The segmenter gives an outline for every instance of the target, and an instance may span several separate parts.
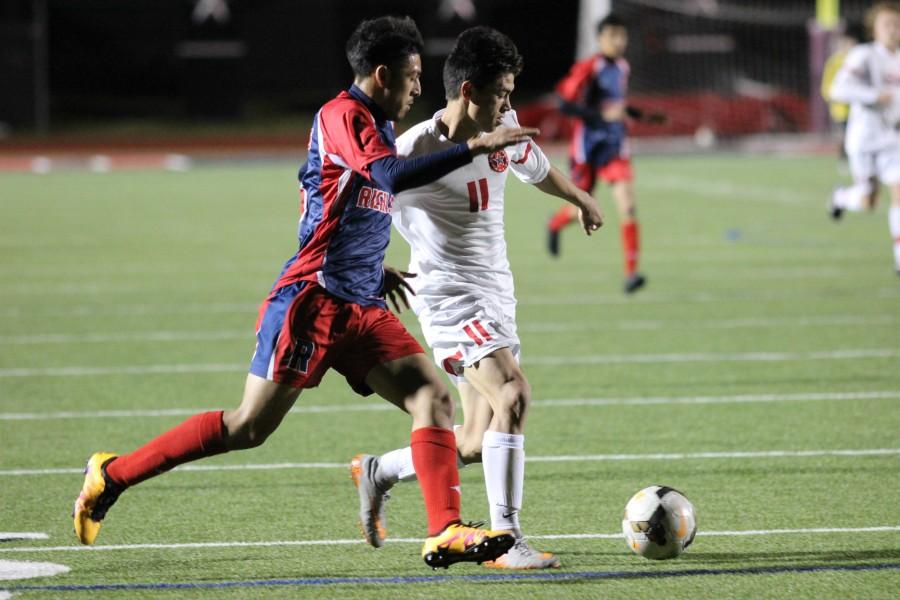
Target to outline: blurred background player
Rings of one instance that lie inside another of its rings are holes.
[[[506,551],[516,540],[507,532],[493,532],[461,524],[459,516],[460,497],[452,398],[419,344],[387,308],[384,299],[405,285],[400,273],[382,265],[390,234],[393,193],[434,180],[473,160],[473,156],[528,139],[535,129],[501,129],[479,139],[453,145],[435,154],[404,161],[396,156],[393,121],[403,119],[420,93],[422,39],[412,19],[385,17],[362,22],[346,42],[346,55],[355,75],[352,87],[324,105],[315,116],[306,168],[301,175],[302,199],[298,252],[289,259],[259,312],[256,347],[240,406],[235,410],[206,412],[194,416],[127,455],[98,452],[89,458],[82,490],[73,509],[75,532],[82,544],[93,544],[106,513],[124,490],[184,463],[230,451],[260,446],[278,427],[304,388],[316,387],[327,370],[334,367],[361,396],[376,393],[412,415],[411,443],[427,512],[429,534],[421,553],[429,567],[448,566],[455,562],[492,560]]]
[[[851,49],[862,39],[857,34],[856,29],[849,29],[834,38],[834,45],[823,69],[821,87],[822,98],[829,104],[829,114],[836,133],[839,137],[838,150],[841,171],[844,172],[846,168],[845,136],[850,106],[845,103],[833,100],[831,96],[831,87],[836,76]]]
[[[526,540],[519,523],[524,487],[524,425],[531,398],[530,386],[519,365],[520,344],[515,318],[516,301],[504,234],[504,189],[509,172],[546,193],[566,200],[582,213],[585,232],[589,234],[603,223],[597,202],[556,169],[533,140],[484,156],[428,185],[398,194],[393,223],[411,247],[410,271],[416,273],[412,303],[437,364],[445,369],[460,391],[465,423],[455,431],[462,464],[482,461],[493,529],[514,531],[517,540],[513,548],[487,566],[508,569],[552,568],[561,566],[555,554],[534,550]],[[514,43],[506,35],[487,27],[475,27],[461,33],[442,70],[448,105],[432,118],[411,128],[397,139],[398,155],[413,158],[444,150],[482,137],[500,126],[519,127],[509,100],[523,61]],[[419,469],[412,461],[411,449],[407,447],[381,456],[359,455],[352,460],[351,472],[360,496],[360,517],[367,540],[375,547],[383,545],[385,534],[385,504],[388,492],[398,481],[414,479]]]
[[[588,193],[592,193],[598,178],[609,184],[620,216],[621,243],[624,255],[624,291],[629,295],[645,285],[647,279],[638,270],[640,239],[633,185],[633,174],[629,156],[626,120],[630,112],[633,117],[644,117],[641,111],[627,107],[626,98],[630,67],[624,57],[628,42],[628,32],[624,21],[612,12],[598,23],[596,40],[599,52],[591,57],[575,63],[568,74],[556,87],[562,112],[577,118],[569,149],[571,177],[577,186]],[[578,218],[578,211],[573,205],[563,205],[551,219],[548,225],[548,250],[554,257],[560,254],[560,236],[563,229]],[[661,115],[653,115],[652,120],[659,120]]]
[[[845,144],[850,169],[854,182],[853,186],[838,188],[834,191],[829,208],[832,219],[839,220],[845,211],[873,210],[877,204],[880,182],[889,188],[891,203],[889,210],[889,228],[893,241],[894,269],[900,276],[900,2],[878,2],[867,13],[866,21],[872,33],[873,41],[852,48],[835,78],[829,94],[832,99],[851,104]]]

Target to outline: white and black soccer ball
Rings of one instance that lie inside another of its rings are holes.
[[[697,530],[695,510],[691,502],[681,493],[671,487],[654,485],[640,490],[629,500],[625,508],[622,524],[623,532],[629,548],[637,554],[649,559],[657,560],[676,558],[692,543]]]

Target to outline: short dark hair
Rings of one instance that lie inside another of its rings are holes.
[[[395,65],[405,60],[410,56],[422,53],[424,46],[422,37],[414,21],[409,17],[400,17],[387,16],[362,21],[351,35],[346,44],[346,56],[356,76],[363,77],[370,75],[378,65]]]
[[[616,27],[627,28],[626,21],[622,17],[615,13],[610,13],[604,18],[597,23],[597,32],[598,34],[602,32],[605,27]]]
[[[492,28],[484,26],[478,26],[467,29],[459,35],[452,50],[445,61],[443,69],[443,81],[447,101],[458,97],[461,84],[467,80],[472,82],[475,87],[480,89],[488,85],[507,72],[517,76],[522,71],[524,61],[512,40],[504,34]]]

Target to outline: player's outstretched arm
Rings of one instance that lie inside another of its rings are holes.
[[[578,187],[556,167],[551,166],[546,178],[534,185],[545,193],[561,198],[575,205],[580,211],[580,218],[585,231],[589,235],[603,225],[604,219],[601,209],[594,198],[589,194]]]
[[[474,155],[493,152],[515,144],[526,142],[530,141],[531,137],[539,134],[540,130],[536,128],[524,127],[500,127],[487,134],[467,141],[470,152]]]

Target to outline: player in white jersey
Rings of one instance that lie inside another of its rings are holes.
[[[895,272],[900,276],[900,2],[881,2],[872,7],[867,17],[873,33],[874,42],[856,46],[847,56],[831,87],[831,98],[851,105],[845,140],[845,148],[855,185],[834,190],[830,208],[831,216],[836,220],[841,218],[845,210],[856,211],[875,208],[879,193],[879,183],[885,184],[890,190],[889,227],[893,242]]]
[[[519,522],[524,484],[524,424],[532,392],[519,364],[520,344],[516,329],[513,279],[506,253],[503,221],[505,184],[509,172],[549,194],[570,201],[581,210],[584,229],[589,234],[602,225],[603,216],[594,198],[580,189],[551,164],[533,140],[480,158],[431,184],[398,194],[394,207],[394,225],[411,246],[410,271],[417,275],[409,281],[415,293],[411,301],[435,359],[459,388],[465,422],[455,430],[461,464],[482,461],[492,525],[515,533],[517,542],[511,550],[487,566],[510,569],[553,568],[561,564],[553,553],[534,551],[526,541]],[[409,159],[482,135],[500,126],[514,127],[517,121],[508,99],[523,62],[511,39],[488,27],[476,27],[461,33],[444,66],[444,83],[448,98],[447,107],[429,120],[415,126],[397,139],[398,154]],[[361,520],[366,538],[373,546],[382,546],[385,535],[384,505],[390,488],[399,481],[416,478],[409,447],[380,456],[358,455],[351,464],[351,473],[359,491]]]

